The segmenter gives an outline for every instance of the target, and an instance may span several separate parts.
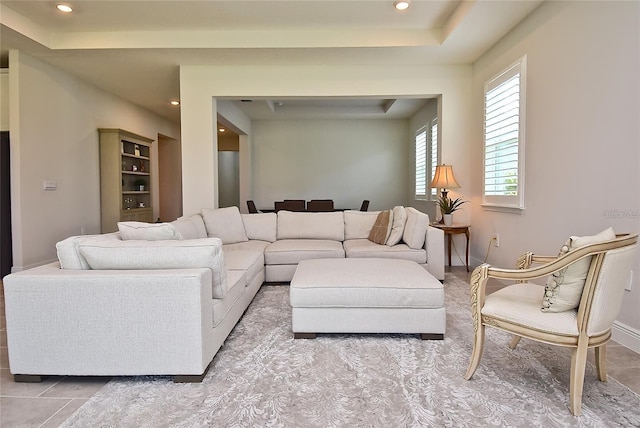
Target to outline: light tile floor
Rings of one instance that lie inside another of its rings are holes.
[[[0,427],[15,428],[42,427],[57,427],[71,415],[109,381],[110,377],[68,377],[62,376],[48,377],[41,383],[15,383],[9,370],[4,307],[4,293],[0,282]],[[609,342],[607,356],[608,374],[640,395],[640,355],[614,342]],[[468,281],[470,275],[464,267],[448,268],[458,278]],[[487,288],[488,292],[492,292],[502,287],[498,281],[488,283]],[[590,350],[590,361],[593,362],[593,351]]]

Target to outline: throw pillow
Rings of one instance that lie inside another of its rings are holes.
[[[198,231],[194,223],[188,219],[179,219],[170,223],[174,228],[180,234],[184,240],[196,239],[200,238],[198,235]]]
[[[178,232],[172,224],[166,223],[150,223],[130,221],[131,222],[118,222],[117,225],[122,240],[145,240],[149,241],[162,240],[181,240],[183,239],[182,235]]]
[[[393,208],[393,222],[390,234],[386,242],[386,246],[393,246],[397,244],[401,241],[403,234],[407,218],[406,209],[402,206],[397,206]]]
[[[370,211],[364,212],[360,211],[346,210],[344,213],[344,228],[345,240],[358,239],[367,239],[370,232],[378,216],[379,212],[375,211]]]
[[[125,241],[88,238],[79,241],[78,250],[92,270],[140,270],[208,268],[211,272],[212,288],[212,294],[214,298],[219,299],[223,298],[227,290],[226,267],[221,241],[215,238],[207,238],[195,240],[171,241]]]
[[[390,234],[393,220],[393,210],[386,210],[379,213],[373,226],[369,234],[368,239],[373,242],[382,245],[384,245],[388,238]]]
[[[188,216],[182,216],[170,224],[173,224],[183,235],[184,239],[191,239],[206,238],[208,237],[205,225],[202,217],[199,213]],[[176,223],[185,221],[191,224],[188,225],[181,223],[177,226]],[[183,231],[180,226],[183,226],[186,230],[186,234]],[[187,237],[186,235],[192,236],[193,237]],[[195,230],[195,237],[193,234]]]
[[[406,210],[407,218],[402,239],[411,249],[421,249],[424,245],[426,237],[426,234],[429,223],[429,217],[425,214],[412,207],[407,207]]]
[[[223,244],[230,244],[248,241],[241,214],[236,206],[217,209],[202,209],[202,215],[206,228],[209,237],[216,237],[221,239]]]
[[[85,258],[80,253],[78,249],[78,244],[87,239],[97,239],[121,241],[120,234],[117,232],[110,233],[97,235],[82,235],[70,237],[56,243],[56,249],[58,258],[60,263],[61,269],[84,270],[91,269]]]
[[[592,257],[586,257],[553,274],[547,281],[541,309],[544,312],[562,312],[577,308],[579,305]],[[574,236],[570,237],[560,250],[559,257],[571,251],[583,246],[615,239],[615,234],[612,228],[609,228],[597,235],[591,236],[578,237]]]
[[[275,213],[255,213],[253,214],[242,214],[242,218],[248,239],[253,240],[259,240],[269,242],[276,242],[277,216]]]

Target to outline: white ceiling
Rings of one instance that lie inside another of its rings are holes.
[[[392,0],[275,0],[125,1],[77,0],[64,2],[74,7],[73,14],[63,15],[55,9],[56,2],[27,0],[11,1],[0,0],[0,44],[2,65],[6,66],[8,49],[19,49],[175,122],[179,122],[179,107],[169,106],[170,99],[179,99],[179,65],[346,64],[373,65],[391,62],[402,64],[471,64],[540,4],[542,0],[485,1],[431,0],[414,0],[406,11],[398,12],[392,6]],[[299,118],[305,110],[316,116],[355,107],[363,116],[368,112],[386,117],[404,117],[424,104],[425,100],[399,100],[391,104],[389,100],[322,99],[313,100],[256,100],[252,103],[237,103],[251,118],[265,118],[275,114],[283,116],[288,108]]]

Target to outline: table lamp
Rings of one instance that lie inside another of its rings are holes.
[[[451,165],[442,164],[437,166],[434,175],[431,185],[432,188],[442,188],[441,192],[442,198],[447,198],[448,191],[446,190],[449,189],[460,188],[460,186],[455,179]]]

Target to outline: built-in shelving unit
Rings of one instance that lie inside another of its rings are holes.
[[[151,189],[152,183],[151,147],[154,140],[120,129],[107,129],[99,128],[100,140],[101,210],[101,223],[102,233],[117,231],[117,221],[136,221],[153,222]]]

